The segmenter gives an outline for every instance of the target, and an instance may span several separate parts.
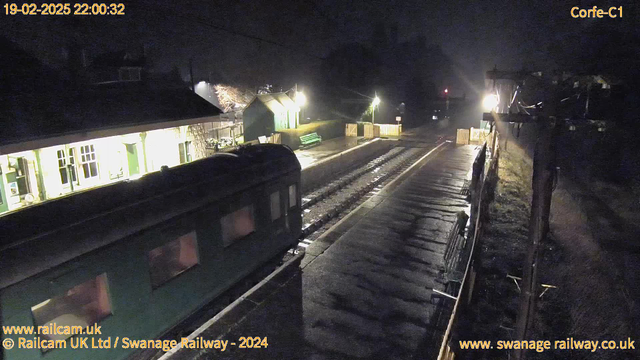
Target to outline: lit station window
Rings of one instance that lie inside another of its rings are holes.
[[[81,161],[84,177],[85,178],[92,178],[98,176],[98,166],[96,158],[96,153],[93,145],[86,145],[81,147]]]

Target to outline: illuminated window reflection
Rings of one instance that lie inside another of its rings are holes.
[[[91,326],[107,316],[111,314],[111,307],[108,295],[106,274],[103,273],[95,278],[78,285],[66,291],[63,295],[49,299],[31,308],[32,313],[34,317],[36,325],[48,327],[53,326],[57,327],[61,326],[66,327],[80,327],[68,329],[80,329],[84,330],[87,326]],[[40,336],[48,340],[64,340],[75,334],[41,334]]]
[[[281,217],[280,198],[280,192],[275,192],[270,195],[270,199],[271,217],[272,221],[279,219]]]
[[[289,186],[289,208],[296,206],[297,202],[297,191],[296,184],[293,184]]]
[[[149,252],[149,258],[151,281],[153,288],[157,287],[197,264],[198,263],[197,248],[197,243],[196,232],[192,231],[164,245],[154,249]]]
[[[222,234],[224,246],[226,247],[230,245],[235,241],[250,234],[255,230],[254,217],[254,209],[253,205],[249,205],[223,217],[221,220]]]

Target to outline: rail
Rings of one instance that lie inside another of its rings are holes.
[[[454,282],[461,282],[457,292],[457,296],[450,295],[445,297],[444,301],[448,301],[447,298],[455,301],[439,351],[437,360],[453,360],[455,356],[452,346],[453,329],[465,307],[471,303],[476,273],[476,261],[479,253],[477,244],[482,235],[485,216],[491,199],[488,195],[492,184],[488,180],[497,175],[499,154],[498,137],[494,131],[492,136],[488,137],[482,146],[473,164],[473,173],[470,187],[471,201],[471,210],[469,231],[466,239],[460,239],[458,231],[460,224],[455,224],[452,233],[456,231],[455,238],[449,239],[455,242],[449,244],[445,252],[445,271],[457,278]],[[462,269],[464,264],[464,272],[462,276],[459,275]],[[487,159],[487,150],[491,156]]]

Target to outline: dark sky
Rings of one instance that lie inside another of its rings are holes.
[[[353,42],[372,44],[373,27],[377,22],[398,23],[400,41],[423,34],[431,44],[438,44],[459,68],[459,77],[467,79],[476,87],[481,86],[484,72],[496,65],[500,68],[519,69],[523,66],[530,68],[547,68],[555,66],[547,51],[549,44],[603,23],[610,28],[638,29],[637,5],[628,0],[602,1],[597,5],[606,9],[610,6],[623,6],[625,13],[623,19],[574,19],[569,15],[572,6],[587,8],[594,2],[574,1],[439,1],[417,0],[396,1],[354,0],[300,0],[296,1],[268,0],[231,0],[197,1],[139,0],[135,2],[126,2],[125,15],[121,17],[99,16],[90,17],[4,15],[0,27],[3,34],[47,63],[59,67],[63,62],[64,46],[74,38],[86,46],[90,55],[112,50],[145,46],[155,70],[167,71],[177,64],[186,79],[189,58],[194,58],[195,79],[204,79],[210,75],[217,81],[260,84],[295,81],[320,63],[319,59],[341,44]],[[232,34],[233,32],[251,35],[286,45],[282,47]],[[454,95],[470,89],[452,89]]]

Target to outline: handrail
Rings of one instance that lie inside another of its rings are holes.
[[[455,303],[446,328],[438,355],[438,360],[449,360],[449,342],[453,326],[457,320],[458,313],[462,299],[471,299],[465,292],[469,288],[470,273],[473,269],[474,256],[476,247],[475,246],[480,233],[481,218],[481,214],[483,206],[483,197],[486,181],[485,169],[486,155],[488,144],[486,139],[473,164],[473,173],[472,184],[470,187],[472,194],[472,205],[471,209],[472,229],[473,235],[467,243],[470,243],[470,251],[465,251],[468,255],[467,261],[459,290],[455,299]],[[496,156],[492,153],[492,157],[491,161],[495,161]],[[489,170],[492,168],[490,164]]]
[[[461,284],[462,284],[458,292],[453,310],[446,329],[440,349],[439,354],[437,359],[439,360],[443,359],[443,357],[445,350],[448,345],[449,335],[450,337],[451,330],[456,319],[456,314],[460,303],[461,297],[469,276],[469,270],[471,266],[473,259],[473,254],[475,249],[476,239],[479,230],[480,216],[476,216],[475,229],[471,246],[470,256],[468,258],[463,278]],[[479,206],[481,201],[479,200]]]

